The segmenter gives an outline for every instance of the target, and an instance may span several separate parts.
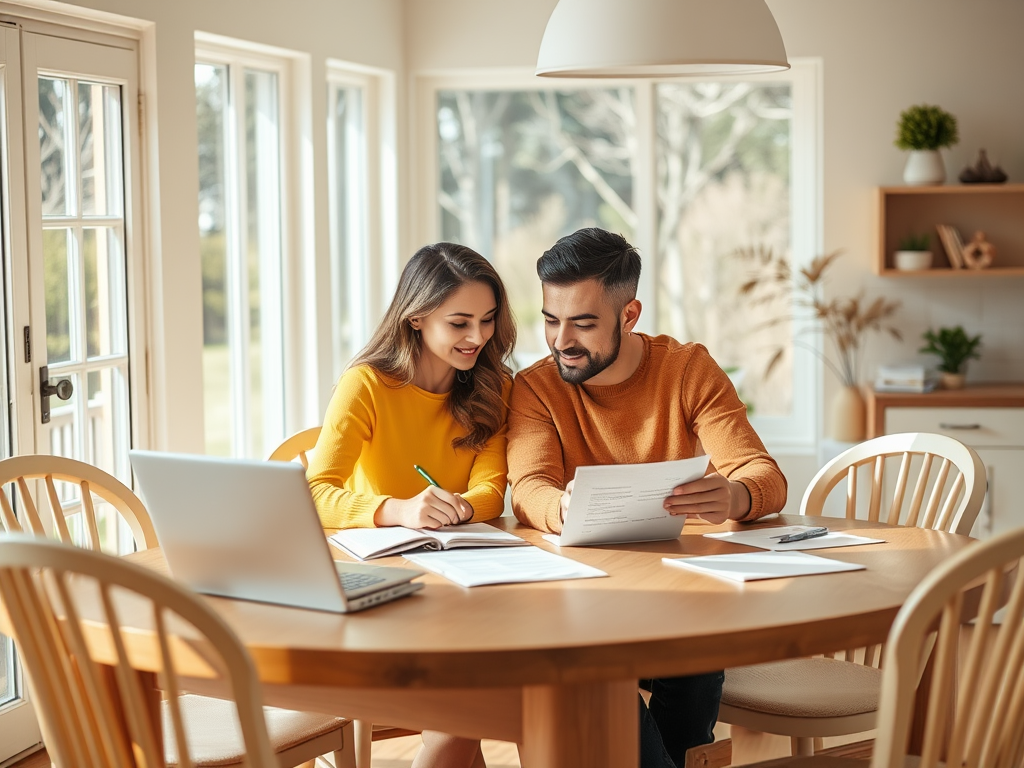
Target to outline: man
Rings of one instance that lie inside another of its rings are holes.
[[[710,455],[713,469],[702,479],[676,487],[663,504],[670,513],[720,523],[730,520],[747,521],[782,510],[786,499],[786,480],[746,418],[746,411],[727,376],[700,344],[683,344],[667,336],[650,337],[633,331],[642,311],[636,295],[641,266],[638,252],[621,236],[591,227],[562,238],[538,260],[547,342],[553,355],[518,373],[513,386],[509,421],[508,459],[513,511],[525,525],[556,533],[561,532],[577,466],[642,463],[690,458],[702,451]],[[641,681],[652,694],[649,713],[641,703],[641,767],[683,765],[686,749],[711,742],[725,673]]]

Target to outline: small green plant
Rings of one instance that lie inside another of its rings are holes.
[[[953,374],[962,373],[968,359],[976,359],[980,357],[978,350],[981,344],[981,335],[969,337],[960,325],[951,328],[939,328],[937,332],[928,329],[922,336],[928,344],[918,350],[922,353],[935,354],[941,359],[938,369],[943,372]]]
[[[916,234],[911,233],[903,237],[899,242],[898,250],[903,251],[929,251],[931,242],[930,235],[926,233]]]
[[[900,113],[895,144],[901,150],[933,150],[954,145],[959,141],[957,119],[951,114],[936,106],[923,104],[913,106]]]

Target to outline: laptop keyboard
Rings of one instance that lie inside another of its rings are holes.
[[[362,589],[385,581],[385,577],[369,573],[347,571],[339,573],[342,588],[347,591]]]

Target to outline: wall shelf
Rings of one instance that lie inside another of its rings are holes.
[[[878,250],[874,264],[876,274],[895,277],[955,277],[959,278],[1024,276],[1024,184],[992,184],[882,187],[877,190],[877,218]],[[938,224],[948,224],[957,228],[965,242],[970,240],[976,230],[985,231],[987,240],[996,247],[995,263],[991,268],[979,270],[955,269],[951,267],[936,230]],[[904,236],[926,232],[930,235],[934,266],[928,270],[903,271],[895,269],[892,256]]]

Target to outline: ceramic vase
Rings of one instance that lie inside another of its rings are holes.
[[[834,395],[831,402],[831,417],[830,422],[832,439],[842,442],[859,442],[865,440],[866,420],[866,409],[865,402],[860,390],[857,386],[843,386]]]
[[[943,389],[963,389],[965,385],[966,375],[965,373],[955,373],[941,372],[940,378],[941,384]]]
[[[938,150],[911,150],[905,166],[903,177],[906,184],[911,185],[935,185],[942,184],[946,178],[946,174],[943,160]]]

